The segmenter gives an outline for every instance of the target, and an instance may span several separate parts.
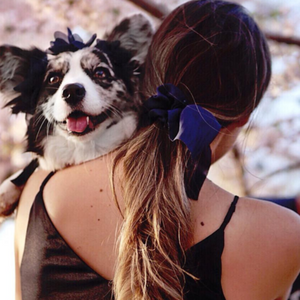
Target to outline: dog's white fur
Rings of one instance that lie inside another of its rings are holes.
[[[89,137],[85,137],[65,139],[62,135],[50,136],[45,140],[45,149],[44,156],[39,158],[40,165],[43,169],[50,170],[56,170],[64,168],[65,166],[77,164],[90,160],[105,154],[115,149],[124,139],[128,139],[132,134],[136,128],[136,123],[130,114],[120,122],[114,126],[115,132],[106,132],[96,131],[89,133]]]

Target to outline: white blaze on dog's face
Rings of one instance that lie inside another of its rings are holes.
[[[114,68],[106,54],[94,48],[86,48],[73,53],[62,53],[58,56],[50,60],[45,83],[45,89],[50,94],[55,91],[54,95],[49,96],[48,101],[43,105],[46,118],[50,121],[58,124],[57,131],[69,138],[80,139],[84,138],[91,133],[96,135],[112,127],[124,118],[131,116],[130,120],[133,125],[128,128],[124,128],[124,134],[127,136],[132,134],[132,127],[135,127],[135,116],[137,108],[135,107],[134,96],[128,91],[133,87],[126,87],[124,81],[115,74]]]

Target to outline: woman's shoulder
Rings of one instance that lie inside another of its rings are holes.
[[[112,197],[111,188],[109,178],[109,169],[110,159],[108,158],[103,160],[99,159],[87,162],[83,164],[72,166],[56,172],[47,182],[43,190],[43,198],[44,206],[51,221],[55,228],[63,238],[70,248],[71,248],[94,270],[105,278],[112,278],[114,262],[114,244],[116,232],[122,220],[119,210]],[[42,171],[38,171],[32,175],[25,188],[23,193],[24,202],[32,202],[35,195],[49,172]],[[19,217],[19,222],[30,213],[23,210]],[[20,254],[24,251],[20,246]],[[19,233],[23,233],[20,226]]]
[[[266,201],[249,198],[241,198],[240,203],[238,208],[237,221],[242,224],[241,228],[237,231],[242,234],[241,229],[250,236],[251,234],[256,241],[251,241],[252,244],[259,243],[263,246],[272,248],[274,253],[274,254],[289,251],[291,257],[293,253],[292,250],[295,249],[297,253],[296,258],[300,261],[300,218],[298,214],[288,209]]]
[[[75,214],[76,208],[81,215],[83,207],[89,203],[93,206],[93,202],[98,202],[100,198],[103,202],[109,192],[110,183],[109,178],[109,173],[108,160],[99,158],[94,160],[83,163],[79,165],[76,165],[57,171],[53,177],[49,181],[45,187],[44,192],[44,200],[48,209],[51,210],[59,210],[54,214],[58,216],[61,213],[72,210]]]
[[[227,231],[240,239],[246,239],[254,234],[256,242],[265,243],[264,237],[269,236],[268,241],[278,239],[287,241],[290,240],[300,244],[300,216],[291,210],[270,202],[247,197],[240,197],[236,205],[231,219],[225,230],[225,235]],[[208,231],[213,231],[219,228],[223,221],[234,199],[234,195],[226,191],[207,180],[204,184],[197,201],[192,201],[192,216],[199,222],[195,223],[203,230],[206,226],[202,225],[208,223]]]
[[[244,198],[240,198],[237,208],[236,221],[240,223],[239,229],[237,231],[242,234],[241,230],[246,233],[251,234],[256,236],[257,243],[262,242],[260,243],[266,244],[265,238],[268,237],[268,243],[277,241],[276,249],[284,248],[284,244],[291,245],[295,245],[296,247],[300,247],[300,216],[291,210],[270,202],[246,197]],[[277,244],[282,241],[281,245]]]
[[[275,204],[260,200],[249,198],[240,198],[234,216],[225,231],[225,247],[222,260],[224,277],[223,277],[225,289],[227,295],[239,295],[239,299],[248,299],[244,292],[252,289],[252,294],[250,299],[283,299],[293,281],[299,272],[300,268],[300,217],[292,211],[279,206]],[[233,282],[238,279],[239,285],[232,290]]]

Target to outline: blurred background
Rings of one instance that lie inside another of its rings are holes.
[[[299,20],[300,10],[300,0],[231,0],[245,6],[254,17],[268,37],[273,59],[273,76],[270,87],[263,100],[262,104],[255,113],[232,151],[210,169],[209,177],[222,186],[235,194],[262,197],[293,197],[300,194],[300,24]],[[53,34],[56,30],[66,32],[66,28],[70,27],[73,32],[77,33],[86,41],[94,32],[100,38],[125,16],[137,12],[143,12],[150,17],[155,27],[159,25],[159,19],[132,2],[152,3],[160,11],[169,11],[185,1],[179,0],[160,0],[142,1],[112,0],[1,0],[0,5],[0,44],[10,44],[25,48],[36,46],[42,49],[48,48],[49,42],[53,40]],[[25,165],[30,158],[30,154],[23,154],[24,146],[25,122],[23,115],[17,116],[10,116],[9,109],[0,109],[0,182],[8,176]],[[14,279],[13,238],[14,222],[12,217],[3,222],[0,228],[0,298],[6,300],[14,299]]]

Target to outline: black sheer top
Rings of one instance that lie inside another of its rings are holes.
[[[112,299],[111,290],[111,282],[102,277],[84,262],[69,246],[56,229],[49,216],[46,210],[43,199],[43,188],[54,173],[50,173],[44,181],[35,199],[31,209],[27,231],[24,252],[20,270],[21,274],[21,280],[22,300],[62,300],[67,299],[74,300],[81,299],[85,300]],[[196,281],[187,276],[185,288],[185,300],[199,299],[208,300],[225,300],[222,289],[221,282],[221,258],[224,246],[224,230],[234,212],[238,197],[235,197],[227,214],[222,224],[219,229],[202,241],[196,244],[186,252],[186,262],[185,269],[200,279]]]

